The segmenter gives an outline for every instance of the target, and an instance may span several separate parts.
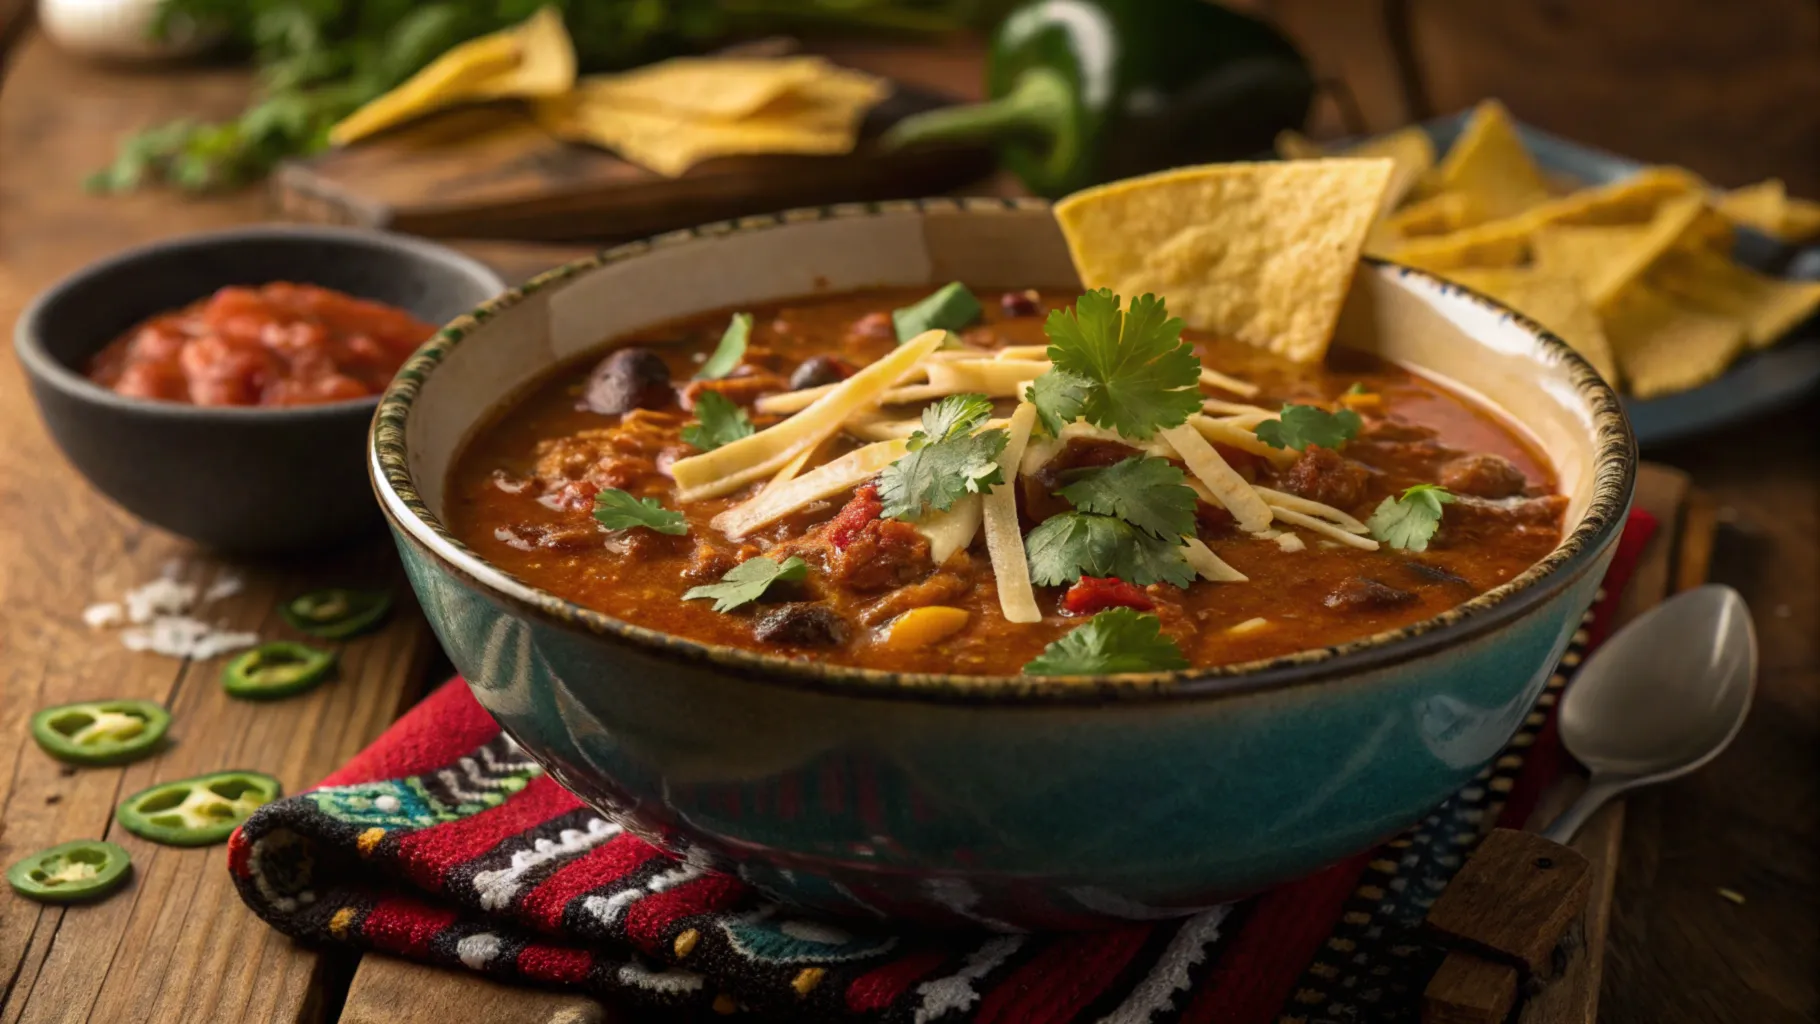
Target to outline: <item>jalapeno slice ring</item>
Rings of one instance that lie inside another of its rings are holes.
[[[279,641],[261,645],[234,658],[223,668],[222,685],[229,696],[257,700],[277,699],[300,693],[313,688],[324,680],[333,669],[337,660],[336,652],[317,649],[301,643]]]
[[[30,728],[35,741],[48,755],[68,763],[86,765],[110,765],[126,763],[147,756],[156,751],[171,722],[169,711],[151,701],[123,699],[65,704],[39,710],[31,719]]]
[[[203,846],[223,841],[260,806],[278,798],[283,793],[280,782],[267,774],[249,771],[224,771],[158,784],[129,797],[116,811],[116,820],[131,833],[154,842],[178,846]]]
[[[388,591],[368,591],[343,588],[329,588],[303,594],[280,605],[280,613],[292,627],[309,635],[324,639],[343,639],[364,633],[379,624],[391,608],[392,598]]]
[[[14,890],[26,898],[45,903],[66,903],[97,899],[110,893],[125,883],[130,876],[132,866],[128,852],[116,844],[98,840],[76,840],[38,851],[12,865],[6,873],[7,881]]]

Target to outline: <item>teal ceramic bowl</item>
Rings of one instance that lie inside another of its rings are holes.
[[[526,751],[593,807],[691,865],[734,874],[776,895],[819,910],[999,927],[1079,927],[1188,913],[1316,870],[1398,833],[1475,775],[1520,725],[1597,591],[1630,502],[1636,457],[1618,398],[1566,346],[1531,322],[1460,288],[1393,265],[1362,265],[1339,332],[1340,341],[1450,379],[1508,411],[1552,457],[1571,501],[1568,536],[1554,553],[1510,583],[1438,617],[1392,633],[1260,663],[1083,682],[910,675],[852,669],[712,647],[643,629],[536,590],[488,564],[451,536],[438,517],[453,456],[477,422],[551,367],[635,329],[703,311],[867,285],[931,286],[959,278],[980,287],[1078,286],[1048,206],[1032,202],[926,201],[809,210],[715,225],[619,247],[547,274],[452,323],[408,364],[382,402],[372,436],[372,478],[424,611],[477,697]]]

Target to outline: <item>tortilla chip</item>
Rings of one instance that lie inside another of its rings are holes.
[[[554,97],[568,92],[576,81],[576,55],[558,8],[548,5],[517,26],[468,41],[449,50],[399,86],[363,106],[331,128],[329,139],[333,145],[344,145],[447,107],[510,98]]]
[[[620,74],[590,77],[587,82],[600,100],[697,117],[729,120],[747,117],[800,86],[808,85],[834,68],[818,56],[771,59],[746,59],[715,57],[685,57],[668,60]]]
[[[1735,224],[1751,227],[1773,236],[1780,235],[1786,201],[1785,185],[1781,180],[1772,178],[1755,184],[1741,187],[1724,193],[1716,203],[1718,210]]]
[[[1329,153],[1320,146],[1293,130],[1280,131],[1276,139],[1276,152],[1284,159],[1319,159],[1329,155],[1364,159],[1381,157],[1392,159],[1395,165],[1380,207],[1380,215],[1387,216],[1400,204],[1419,180],[1433,168],[1435,156],[1432,140],[1422,128],[1411,126],[1367,139],[1354,145]]]
[[[1286,160],[1320,159],[1328,155],[1324,148],[1301,133],[1291,129],[1284,129],[1276,135],[1274,148],[1280,158]]]
[[[1820,281],[1800,281],[1768,277],[1737,264],[1728,257],[1710,250],[1675,250],[1666,254],[1651,267],[1645,279],[1649,286],[1685,306],[1708,313],[1737,320],[1743,325],[1748,344],[1754,349],[1766,348],[1820,309]]]
[[[1606,314],[1605,325],[1631,395],[1645,399],[1687,390],[1717,379],[1746,347],[1745,328],[1736,320],[1691,309],[1652,289],[1638,285],[1626,290]]]
[[[1695,226],[1707,209],[1703,197],[1691,193],[1664,203],[1650,224],[1642,226],[1618,225],[1551,225],[1538,230],[1532,243],[1536,265],[1545,271],[1579,280],[1582,292],[1595,308],[1603,309],[1669,249],[1678,245],[1696,249],[1707,243]]]
[[[1273,351],[1299,362],[1321,361],[1393,167],[1392,160],[1326,159],[1322,160],[1214,165],[1165,172],[1088,189],[1061,200],[1053,208],[1083,282],[1089,288],[1108,287],[1126,298],[1154,291],[1189,325]]]
[[[1785,202],[1782,229],[1779,236],[1784,242],[1803,243],[1820,236],[1820,203],[1797,197],[1788,197]]]
[[[1386,218],[1386,226],[1402,239],[1449,234],[1483,222],[1487,219],[1469,193],[1449,192],[1431,196],[1412,203]]]
[[[1483,214],[1482,221],[1515,215],[1550,197],[1545,179],[1524,146],[1505,108],[1494,99],[1480,103],[1464,129],[1424,187],[1440,193],[1457,192],[1471,196],[1471,208]]]
[[[1585,358],[1602,377],[1616,386],[1620,380],[1618,364],[1598,314],[1583,296],[1574,279],[1534,270],[1514,269],[1478,269],[1459,271],[1448,275],[1451,280],[1485,294],[1548,328]]]

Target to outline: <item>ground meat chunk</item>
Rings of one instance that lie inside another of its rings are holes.
[[[687,564],[681,572],[681,576],[689,582],[703,584],[719,581],[726,573],[737,566],[741,560],[732,553],[708,543],[698,543]]]
[[[536,459],[531,476],[539,488],[539,501],[552,508],[577,510],[592,508],[595,493],[610,487],[638,493],[642,486],[663,479],[660,463],[675,453],[671,449],[690,450],[676,439],[675,431],[681,417],[674,413],[633,410],[616,426],[584,430],[571,435],[541,440],[535,448]]]
[[[817,355],[803,361],[789,377],[788,383],[790,390],[801,390],[838,383],[856,372],[854,367],[842,360],[829,355]]]
[[[1361,501],[1370,478],[1370,471],[1330,449],[1318,446],[1309,446],[1284,474],[1280,482],[1283,490],[1344,510],[1356,507]]]
[[[789,389],[789,383],[780,375],[760,371],[713,380],[691,380],[681,391],[682,407],[692,410],[701,394],[708,391],[717,392],[737,405],[749,405],[764,395],[782,392]]]
[[[621,415],[638,408],[657,409],[669,406],[674,400],[669,369],[660,357],[648,348],[634,346],[616,350],[594,368],[586,382],[581,403],[583,408],[606,415]]]
[[[1207,540],[1230,535],[1236,530],[1236,520],[1228,509],[1203,501],[1197,501],[1195,512],[1197,537]]]
[[[1411,602],[1416,599],[1414,594],[1390,586],[1372,578],[1354,576],[1343,580],[1325,597],[1323,602],[1327,608],[1347,610],[1373,610],[1393,607]]]
[[[845,548],[829,547],[828,568],[834,583],[856,593],[871,593],[892,589],[921,579],[933,570],[928,540],[910,524],[892,519],[873,519],[852,534]]]
[[[1528,488],[1528,479],[1511,461],[1499,455],[1486,453],[1463,455],[1442,465],[1439,471],[1439,483],[1452,492],[1490,499],[1510,498],[1521,494]]]
[[[1491,538],[1519,539],[1538,534],[1553,535],[1561,530],[1568,499],[1561,495],[1547,495],[1525,499],[1486,500],[1464,495],[1446,506],[1441,525],[1430,547],[1445,549]]]
[[[838,614],[824,605],[804,602],[781,604],[765,612],[753,622],[753,635],[760,641],[791,646],[830,647],[844,643],[850,631],[846,621]]]

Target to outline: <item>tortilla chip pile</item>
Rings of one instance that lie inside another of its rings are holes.
[[[601,146],[657,173],[673,178],[712,157],[742,154],[840,154],[853,150],[864,115],[890,93],[885,81],[809,56],[765,59],[725,57],[678,58],[618,74],[577,77],[574,48],[557,9],[548,6],[521,25],[456,46],[394,90],[370,102],[334,127],[330,141],[343,146],[425,115],[455,106],[506,99],[529,100],[537,123],[557,138]]]
[[[1426,132],[1406,128],[1344,151],[1347,156],[1388,158],[1394,165],[1379,215],[1364,246],[1367,253],[1430,271],[1490,296],[1547,326],[1582,353],[1605,377],[1640,399],[1691,389],[1719,377],[1740,354],[1769,346],[1820,308],[1820,284],[1767,277],[1734,262],[1730,256],[1734,227],[1744,224],[1791,243],[1820,235],[1820,204],[1788,197],[1779,180],[1717,193],[1689,171],[1655,166],[1617,183],[1563,193],[1552,187],[1524,147],[1504,107],[1492,100],[1479,106],[1455,144],[1438,163]],[[1294,162],[1322,154],[1318,146],[1288,134],[1279,140],[1279,154]]]

